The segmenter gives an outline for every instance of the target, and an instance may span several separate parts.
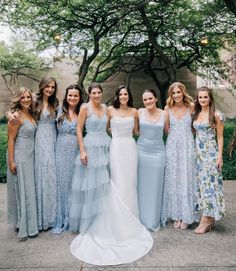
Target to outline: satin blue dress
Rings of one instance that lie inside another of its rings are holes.
[[[137,142],[138,150],[138,199],[140,220],[142,223],[148,230],[155,231],[159,229],[161,224],[162,194],[163,194],[164,171],[165,167],[165,148],[163,140],[164,118],[164,114],[162,111],[159,121],[153,122],[146,120],[144,115],[144,111],[141,111],[139,124],[140,128],[140,134],[139,138]]]
[[[70,205],[71,191],[72,181],[75,159],[77,155],[79,150],[78,146],[76,129],[77,125],[77,120],[70,121],[65,118],[62,123],[57,125],[58,131],[58,135],[56,143],[56,175],[57,179],[56,192],[57,190],[56,197],[57,202],[56,209],[56,215],[55,222],[53,228],[53,233],[58,234],[65,230],[69,229],[69,215]]]
[[[106,132],[107,121],[106,108],[104,104],[104,113],[102,117],[97,116],[93,111],[90,103],[82,105],[87,108],[87,117],[85,122],[86,134],[84,138],[84,146],[89,161],[85,167],[81,162],[79,153],[75,160],[75,166],[72,181],[72,186],[71,205],[69,219],[69,231],[76,232],[84,233],[95,218],[97,214],[103,212],[104,208],[105,208],[104,203],[108,195],[108,190],[110,185],[109,166],[109,148],[111,139]]]

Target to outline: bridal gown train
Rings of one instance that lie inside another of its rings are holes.
[[[140,222],[138,218],[137,189],[137,161],[138,161],[136,144],[132,136],[134,124],[134,117],[128,117],[122,118],[118,117],[111,118],[112,141],[110,148],[110,161],[111,177],[109,195],[107,198],[106,209],[101,213],[97,215],[86,232],[79,235],[72,241],[70,248],[71,253],[76,257],[81,260],[88,263],[98,265],[114,265],[128,263],[137,260],[149,252],[153,244],[153,240],[150,234]]]

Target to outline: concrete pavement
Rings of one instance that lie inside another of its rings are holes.
[[[153,248],[148,255],[133,263],[125,265],[102,267],[93,266],[81,262],[70,254],[69,249],[69,245],[71,241],[76,235],[68,232],[58,235],[54,235],[49,231],[45,232],[41,232],[37,238],[29,238],[24,242],[18,242],[16,234],[13,230],[12,226],[7,225],[6,204],[6,184],[0,184],[0,271],[4,270],[9,271],[63,271],[89,271],[93,270],[120,271],[126,270],[131,271],[141,271],[145,270],[150,271],[172,271],[176,270],[201,271],[236,271],[236,181],[227,181],[224,183],[227,212],[227,216],[221,221],[216,224],[214,230],[204,235],[197,235],[193,233],[193,229],[184,230],[174,230],[172,224],[152,234],[154,240],[154,244]]]

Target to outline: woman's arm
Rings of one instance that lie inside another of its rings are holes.
[[[11,111],[7,111],[5,114],[6,117],[9,121],[12,126],[17,125],[19,125],[20,124],[19,119],[20,119],[20,115],[16,110],[13,114]]]
[[[16,174],[17,170],[16,165],[14,161],[14,155],[15,141],[19,127],[20,127],[20,123],[18,120],[18,124],[15,124],[14,126],[9,123],[11,122],[8,122],[8,163],[10,171],[14,174]]]
[[[133,109],[134,113],[134,127],[133,131],[134,135],[138,136],[139,134],[139,124],[138,111],[135,109]]]
[[[218,148],[218,153],[217,166],[220,171],[222,170],[223,162],[223,135],[224,125],[222,120],[221,119],[220,115],[216,112],[215,114],[216,124],[217,140]]]
[[[170,123],[169,122],[169,112],[166,110],[163,111],[164,115],[164,132],[167,136],[169,132]]]
[[[107,108],[107,132],[110,136],[111,134],[110,122],[112,115],[112,108],[114,107],[110,106]]]
[[[87,165],[88,160],[84,145],[83,138],[83,131],[85,123],[85,121],[87,117],[87,109],[85,105],[82,105],[78,116],[77,127],[77,137],[80,150],[80,158],[83,165]]]

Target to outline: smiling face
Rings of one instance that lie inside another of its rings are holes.
[[[78,89],[69,89],[67,95],[67,99],[68,105],[72,107],[76,107],[80,101],[80,93]]]
[[[19,102],[20,102],[20,107],[23,109],[29,109],[30,106],[32,102],[32,97],[30,93],[28,92],[30,91],[25,91],[22,95]]]
[[[119,93],[119,99],[120,105],[127,105],[127,104],[129,100],[129,96],[128,91],[124,88],[122,88]]]
[[[102,99],[102,94],[103,94],[101,89],[97,87],[93,87],[95,88],[92,88],[90,93],[89,96],[91,101],[95,103],[100,103]]]
[[[201,106],[202,107],[206,107],[210,105],[211,99],[210,99],[208,91],[199,91],[198,96],[197,98],[199,103]]]
[[[47,86],[43,88],[43,96],[48,97],[50,97],[55,91],[56,86],[54,81],[51,81]]]
[[[177,87],[175,87],[172,92],[172,97],[175,103],[178,103],[183,101],[183,93],[181,89]]]
[[[144,92],[143,97],[143,101],[145,108],[150,109],[156,108],[157,106],[156,107],[157,98],[152,94],[154,93],[148,92]]]

